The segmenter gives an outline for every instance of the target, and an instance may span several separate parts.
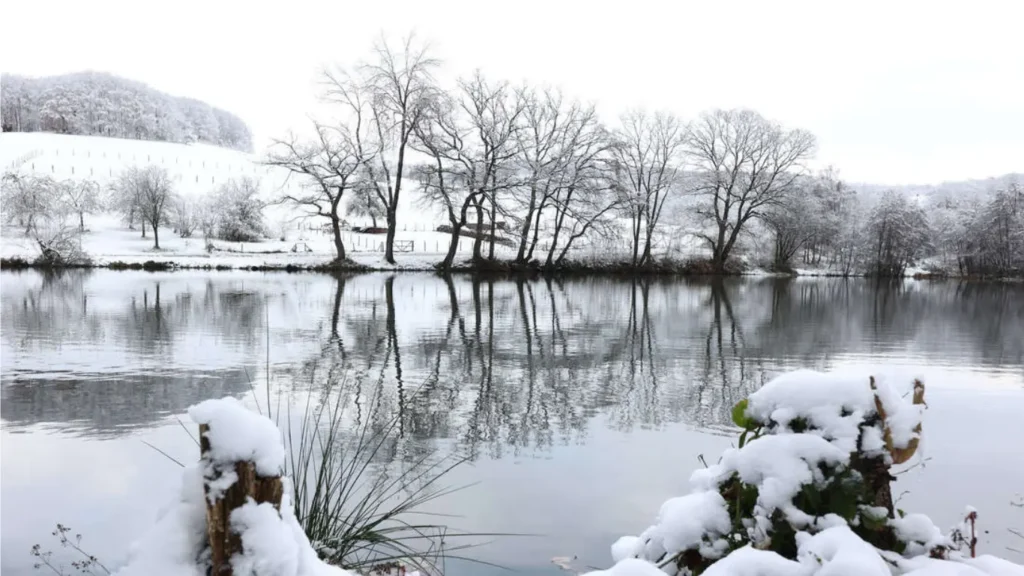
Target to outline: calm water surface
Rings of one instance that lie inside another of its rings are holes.
[[[198,451],[177,420],[197,401],[230,394],[252,404],[251,386],[293,399],[340,373],[348,373],[355,398],[352,420],[398,418],[398,431],[384,458],[399,466],[428,450],[467,455],[471,462],[453,472],[448,484],[476,483],[438,503],[456,528],[480,532],[530,533],[538,536],[502,538],[473,554],[525,574],[559,573],[550,557],[576,555],[578,566],[609,564],[608,546],[621,534],[639,532],[651,523],[662,500],[685,492],[699,453],[712,459],[734,440],[728,428],[730,407],[780,371],[801,367],[883,373],[904,379],[921,375],[929,386],[925,465],[899,475],[900,508],[929,513],[942,527],[954,523],[966,503],[980,509],[983,550],[1024,561],[1005,547],[1020,546],[1007,528],[1024,528],[1024,510],[1008,505],[1024,488],[1024,286],[1009,284],[750,279],[720,282],[575,280],[560,282],[488,282],[423,274],[332,276],[241,273],[162,273],[87,271],[57,275],[0,273],[2,310],[2,476],[0,484],[1,572],[14,576],[33,573],[29,549],[35,542],[50,546],[52,525],[60,521],[83,533],[88,549],[115,565],[123,561],[129,544],[175,494],[180,469],[145,443],[182,460],[195,460]]]

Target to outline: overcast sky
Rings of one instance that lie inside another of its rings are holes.
[[[493,2],[440,0],[239,2],[221,0],[148,2],[101,0],[29,0],[6,2],[0,39],[0,71],[41,75],[92,69],[138,79],[166,92],[198,98],[241,115],[252,127],[258,146],[304,119],[315,103],[313,82],[318,68],[329,62],[351,63],[366,57],[374,39],[382,33],[397,39],[411,31],[430,42],[451,76],[481,68],[490,77],[560,86],[566,93],[594,101],[609,122],[629,106],[671,110],[687,119],[710,107],[751,107],[784,125],[809,129],[819,137],[818,165],[835,164],[846,180],[898,184],[987,177],[1024,169],[1024,1],[743,1],[583,2],[557,0]]]

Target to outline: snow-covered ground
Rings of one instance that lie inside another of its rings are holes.
[[[216,250],[207,253],[203,237],[179,238],[171,229],[160,227],[160,250],[153,250],[152,230],[142,239],[139,230],[128,230],[116,215],[104,214],[97,216],[86,216],[86,233],[81,236],[81,247],[92,259],[95,264],[104,265],[116,262],[139,264],[148,261],[173,263],[183,267],[212,267],[225,266],[236,268],[263,266],[311,266],[329,263],[335,256],[332,237],[320,231],[292,227],[284,236],[285,240],[271,239],[256,243],[238,243],[215,241]],[[396,241],[412,241],[412,251],[395,255],[399,263],[391,266],[383,258],[383,235],[344,232],[343,237],[349,257],[360,264],[379,269],[429,269],[444,258],[450,235],[436,232],[400,229],[396,234]],[[0,257],[32,260],[40,253],[32,240],[13,227],[5,227],[0,238]],[[471,239],[461,239],[458,254],[471,255],[473,245]],[[510,248],[498,245],[495,254],[507,258],[513,254]]]

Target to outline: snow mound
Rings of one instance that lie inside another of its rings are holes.
[[[723,576],[888,576],[892,574],[944,575],[1018,575],[1018,566],[993,557],[966,559],[925,514],[895,515],[889,490],[890,467],[912,457],[919,443],[924,405],[924,384],[913,381],[913,396],[904,398],[887,381],[802,370],[775,378],[733,409],[733,420],[743,431],[737,448],[726,450],[717,463],[691,475],[692,493],[665,501],[654,523],[638,537],[624,536],[612,545],[613,568],[590,575],[627,576],[653,574]]]
[[[205,436],[211,446],[207,456],[215,465],[226,464],[232,465],[240,461],[251,461],[255,463],[257,474],[266,477],[280,476],[284,468],[285,452],[280,433],[276,425],[269,419],[244,407],[241,402],[234,398],[229,398],[207,400],[188,409],[189,415],[197,424],[210,426]]]
[[[294,514],[292,484],[286,476],[282,479],[283,493],[279,512],[272,504],[251,501],[231,512],[230,526],[240,537],[243,551],[231,558],[232,569],[237,576],[355,576],[349,572],[321,562]],[[133,545],[128,562],[113,576],[204,576],[210,563],[206,529],[206,504],[203,466],[196,464],[185,469],[180,497],[160,515],[155,525]],[[210,425],[207,437],[211,445],[210,455],[216,463],[226,464],[238,460],[253,460],[260,475],[277,476],[283,467],[284,449],[279,431],[269,419],[248,410],[234,398],[206,401],[190,408],[188,412],[195,422]],[[223,490],[231,486],[231,475],[220,475],[214,488]]]
[[[747,417],[779,427],[779,433],[792,432],[797,422],[812,428],[812,433],[822,436],[846,452],[856,452],[860,424],[872,416],[879,417],[876,398],[885,411],[885,423],[890,432],[893,446],[900,449],[907,448],[913,439],[919,436],[915,428],[921,424],[924,406],[905,402],[894,388],[883,380],[879,380],[873,389],[869,382],[858,376],[854,377],[808,370],[798,370],[778,376],[749,397],[745,413]],[[870,454],[880,451],[884,445],[882,435],[872,428],[866,443],[861,449]]]

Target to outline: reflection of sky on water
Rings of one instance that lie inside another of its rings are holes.
[[[2,570],[7,575],[31,572],[30,545],[47,542],[56,521],[82,532],[91,549],[114,563],[168,499],[178,481],[178,467],[142,442],[148,441],[182,460],[195,460],[195,446],[173,417],[204,398],[232,395],[251,403],[250,386],[260,398],[267,378],[275,390],[320,391],[333,374],[361,375],[359,386],[346,386],[352,423],[399,416],[399,433],[383,458],[401,460],[426,450],[456,450],[474,459],[449,477],[449,484],[479,483],[441,503],[461,530],[541,534],[545,537],[503,538],[477,554],[488,560],[547,573],[551,556],[576,554],[593,565],[608,562],[608,546],[617,536],[645,528],[665,498],[685,492],[699,452],[713,459],[732,439],[713,433],[727,426],[731,406],[779,370],[805,366],[866,372],[878,364],[902,379],[922,374],[929,385],[928,466],[902,475],[898,491],[909,490],[900,506],[929,512],[942,526],[952,523],[965,503],[980,508],[994,552],[1009,542],[1005,527],[1022,524],[1007,503],[1024,483],[1024,469],[1010,456],[1009,439],[1021,436],[1017,416],[1024,410],[1024,287],[913,282],[898,286],[836,280],[731,280],[715,286],[702,282],[474,282],[465,276],[449,281],[428,274],[370,275],[344,279],[311,275],[95,272],[61,277],[4,273],[2,303]]]

